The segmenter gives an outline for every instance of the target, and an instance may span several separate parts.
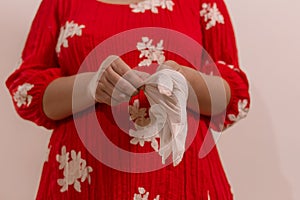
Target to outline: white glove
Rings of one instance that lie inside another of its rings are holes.
[[[150,120],[151,120],[150,124],[144,127],[136,126],[137,130],[130,130],[129,134],[133,137],[146,141],[152,141],[152,147],[156,150],[156,145],[153,141],[157,135],[160,137],[160,144],[159,153],[162,157],[162,163],[164,164],[166,160],[172,153],[173,163],[174,166],[178,165],[182,160],[185,149],[185,144],[187,133],[187,118],[186,107],[188,95],[188,86],[186,80],[183,75],[176,71],[168,69],[164,69],[157,72],[145,80],[145,94],[147,97],[151,106],[149,112]]]
[[[88,85],[88,89],[90,94],[94,100],[101,103],[105,103],[109,105],[117,105],[123,102],[129,101],[130,97],[134,94],[138,92],[137,88],[141,87],[144,83],[143,80],[147,78],[148,74],[131,69],[120,57],[112,55],[106,58],[101,64],[98,70],[95,74],[91,80]]]

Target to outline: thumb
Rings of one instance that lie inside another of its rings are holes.
[[[180,71],[181,65],[180,66],[177,62],[170,60],[169,60],[165,62],[160,65],[157,69],[157,71],[160,71],[164,69],[168,69],[178,71]]]

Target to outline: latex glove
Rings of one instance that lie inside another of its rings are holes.
[[[129,134],[133,137],[146,141],[152,141],[152,147],[155,149],[155,143],[153,141],[158,134],[160,140],[159,154],[162,156],[162,163],[164,164],[167,158],[172,154],[173,162],[174,166],[178,165],[182,159],[185,149],[185,144],[187,133],[187,118],[186,107],[188,95],[188,88],[186,80],[183,75],[176,71],[168,69],[164,69],[157,72],[145,80],[145,87],[144,91],[151,106],[149,112],[150,124],[144,127],[140,127],[136,126],[137,130],[130,130]]]
[[[130,97],[138,92],[138,88],[144,84],[143,80],[149,76],[145,73],[136,71],[131,69],[120,57],[112,55],[106,58],[101,64],[98,70],[91,80],[88,85],[88,89],[91,95],[96,102],[103,103],[110,105],[117,105],[123,102],[127,102],[130,98]]]

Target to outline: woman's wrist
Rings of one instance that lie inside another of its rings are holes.
[[[43,104],[44,114],[51,119],[56,120],[60,120],[65,118],[73,114],[81,111],[95,104],[94,100],[88,92],[87,88],[90,81],[93,76],[93,72],[87,72],[85,73],[79,74],[67,77],[62,77],[55,80],[49,84],[45,91],[43,98]]]
[[[199,112],[204,115],[214,115],[220,113],[224,111],[230,99],[230,88],[227,83],[222,77],[212,76],[207,75],[200,72],[192,68],[187,67],[179,64],[174,61],[167,61],[160,66],[161,69],[172,69],[177,71],[181,73],[186,79],[190,85],[189,90],[188,107],[195,112]],[[212,111],[212,104],[214,104],[214,111]]]

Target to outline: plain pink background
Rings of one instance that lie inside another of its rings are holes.
[[[233,188],[236,200],[300,200],[300,155],[300,135],[298,126],[300,123],[298,115],[300,98],[299,70],[300,48],[300,30],[299,15],[300,2],[295,0],[280,1],[276,0],[266,0],[238,1],[228,0],[227,4],[233,19],[239,48],[241,65],[248,75],[251,85],[252,107],[248,117],[224,133],[218,145],[228,175]],[[7,77],[16,67],[33,17],[39,4],[40,0],[13,1],[2,1],[0,3],[0,25],[1,29],[0,46],[0,63],[1,69],[0,102],[0,156],[1,160],[0,169],[1,174],[0,189],[0,200],[29,200],[34,199],[38,184],[43,162],[46,156],[47,144],[50,136],[50,132],[21,119],[16,115],[4,83]]]

